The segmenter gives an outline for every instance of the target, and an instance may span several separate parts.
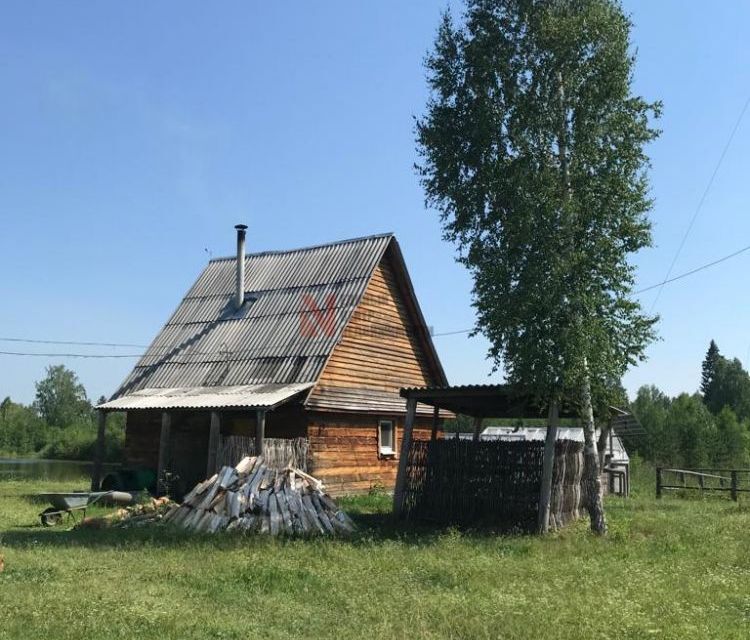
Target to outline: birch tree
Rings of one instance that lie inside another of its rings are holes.
[[[490,358],[504,369],[509,382],[522,384],[553,406],[571,392],[576,400],[585,434],[585,488],[589,497],[592,530],[606,533],[594,433],[593,400],[609,380],[619,380],[628,367],[643,357],[645,347],[653,337],[654,318],[648,317],[631,297],[634,275],[629,256],[651,242],[646,146],[659,132],[651,126],[661,107],[631,93],[634,59],[629,42],[631,22],[614,0],[468,0],[460,24],[445,13],[426,63],[430,95],[424,116],[417,120],[418,170],[428,203],[440,212],[445,239],[457,244],[458,258],[473,274],[473,303],[477,312],[476,330],[490,339]]]

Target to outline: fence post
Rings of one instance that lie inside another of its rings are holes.
[[[659,499],[662,497],[662,470],[659,466],[656,469],[656,498]]]
[[[551,499],[556,441],[559,418],[558,398],[554,397],[550,401],[547,430],[545,439],[542,476],[539,498],[537,522],[537,529],[540,534],[548,533],[549,525],[550,507]]]
[[[407,467],[409,453],[411,445],[413,427],[416,415],[416,408],[417,402],[416,398],[408,397],[406,405],[406,415],[402,437],[396,482],[394,493],[393,511],[395,516],[399,517],[403,515],[404,508]]]
[[[738,475],[736,470],[731,470],[731,496],[732,500],[736,502],[738,499]]]

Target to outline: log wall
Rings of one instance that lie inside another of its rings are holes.
[[[310,414],[307,433],[310,444],[310,456],[311,474],[323,481],[331,495],[339,495],[366,492],[375,488],[391,491],[395,484],[398,467],[398,456],[383,456],[379,454],[378,425],[380,419],[395,420],[396,450],[400,447],[404,417],[322,413],[324,414]],[[419,419],[415,422],[413,437],[418,440],[429,439],[431,434],[431,419]]]
[[[157,411],[129,411],[126,415],[126,427],[124,447],[125,465],[133,467],[157,468],[158,464],[159,437],[161,426],[161,413]]]

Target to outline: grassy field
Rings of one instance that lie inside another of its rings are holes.
[[[348,500],[346,505],[360,523],[361,533],[351,541],[284,541],[232,536],[196,537],[160,529],[84,531],[45,530],[36,525],[40,506],[23,496],[51,486],[12,481],[0,484],[0,553],[5,556],[5,571],[0,574],[0,639],[9,638],[347,638],[526,638],[535,640],[573,638],[750,638],[750,505],[714,498],[703,500],[653,499],[650,481],[634,498],[607,500],[611,534],[603,540],[590,536],[584,523],[548,537],[504,537],[455,531],[395,530],[388,522],[389,499],[381,496]]]

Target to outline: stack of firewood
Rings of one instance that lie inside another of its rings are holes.
[[[274,535],[306,536],[321,535],[350,535],[355,527],[351,520],[326,493],[321,482],[301,470],[293,468],[275,469],[267,467],[262,457],[244,457],[235,467],[223,467],[219,473],[195,486],[180,505],[172,508],[164,518],[163,522],[197,532],[211,533],[224,530],[237,530]]]

